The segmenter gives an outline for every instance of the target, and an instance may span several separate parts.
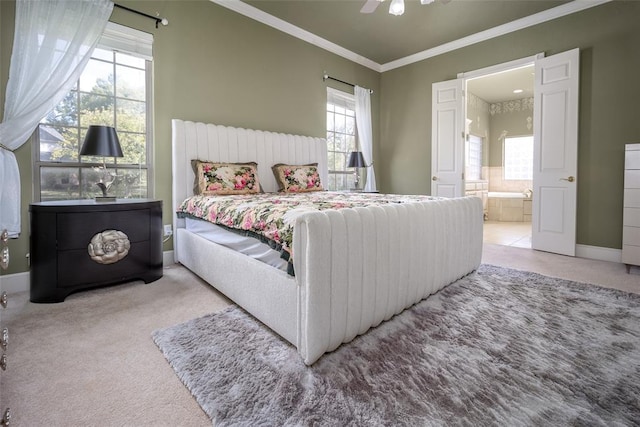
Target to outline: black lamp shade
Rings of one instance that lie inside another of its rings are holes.
[[[348,158],[347,167],[352,168],[361,168],[366,167],[365,161],[362,152],[358,151],[352,151],[349,156]]]
[[[87,155],[109,157],[123,157],[123,154],[116,131],[113,127],[105,126],[91,125],[88,129],[79,155]]]

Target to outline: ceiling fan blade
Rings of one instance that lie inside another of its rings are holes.
[[[367,0],[366,2],[361,9],[359,12],[369,14],[367,13],[372,13],[376,10],[378,6],[383,0]]]

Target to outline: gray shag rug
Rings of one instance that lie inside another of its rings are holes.
[[[584,425],[623,426],[640,424],[640,295],[483,264],[478,270],[322,358],[311,367],[304,366],[295,349],[237,306],[153,333],[153,338],[175,371],[216,425],[419,425],[423,426],[460,425]]]

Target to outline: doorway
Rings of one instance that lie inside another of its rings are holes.
[[[533,196],[533,138],[534,84],[535,68],[532,62],[467,79],[465,91],[466,98],[465,183],[465,194],[482,197],[485,217],[484,238],[485,243],[531,248],[531,224]]]
[[[534,102],[533,123],[534,139],[532,205],[531,219],[532,223],[531,248],[575,257],[576,243],[577,182],[579,63],[580,51],[576,49],[546,57],[542,54],[470,72],[460,73],[457,79],[432,83],[431,174],[431,196],[458,197],[466,194],[464,161],[466,105],[464,91],[468,80],[531,64],[535,66]]]

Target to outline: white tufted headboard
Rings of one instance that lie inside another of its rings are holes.
[[[259,180],[265,193],[279,190],[271,169],[275,163],[296,164],[317,163],[321,181],[326,188],[328,181],[326,139],[238,128],[172,119],[172,158],[173,186],[172,190],[174,219],[174,228],[184,227],[183,221],[176,218],[175,209],[184,199],[192,195],[195,176],[191,166],[191,159],[226,162],[257,162]]]

